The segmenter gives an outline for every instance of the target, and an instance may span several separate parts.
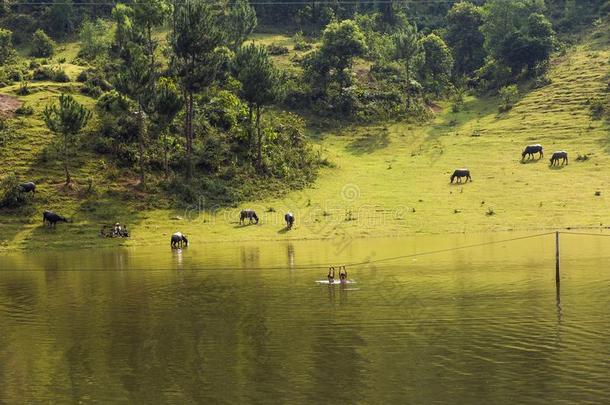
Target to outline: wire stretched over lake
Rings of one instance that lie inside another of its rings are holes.
[[[360,267],[385,262],[413,258],[423,256],[446,253],[456,251],[505,243],[516,241],[529,239],[552,235],[557,232],[547,232],[544,233],[486,242],[455,247],[415,253],[404,255],[357,262],[345,263],[339,265],[335,264],[333,266],[345,265],[348,268]],[[327,263],[315,263],[317,264],[299,265],[292,266],[288,265],[277,266],[241,267],[199,267],[189,270],[229,271],[284,270],[287,268],[294,270],[327,269],[331,264]],[[124,271],[127,269],[110,269],[101,268],[97,269],[52,270],[55,271],[117,271]],[[159,271],[168,269],[145,269],[149,271]],[[12,270],[0,270],[0,273],[6,271]],[[610,236],[610,235],[598,235],[601,236]],[[15,270],[19,272],[25,270]],[[574,234],[587,235],[579,233]],[[32,272],[37,270],[28,270]]]

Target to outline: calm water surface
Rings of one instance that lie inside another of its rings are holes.
[[[408,239],[277,243],[208,244],[173,252],[167,247],[43,253],[31,252],[0,257],[0,403],[392,403],[529,403],[602,404],[610,401],[610,238],[562,235],[562,283],[559,297],[555,285],[553,236],[548,236],[427,256],[348,267],[350,279],[357,281],[348,288],[315,285],[315,280],[325,279],[325,271],[316,264],[366,261],[515,237],[511,234],[471,236],[419,237]]]

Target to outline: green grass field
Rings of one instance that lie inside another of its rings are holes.
[[[610,226],[610,132],[606,123],[590,119],[588,100],[600,95],[608,86],[610,50],[608,37],[586,41],[553,60],[549,85],[525,93],[511,111],[499,115],[497,99],[468,97],[463,111],[454,114],[449,103],[441,103],[442,109],[431,122],[424,125],[395,122],[349,127],[330,132],[319,131],[311,124],[310,134],[322,152],[336,167],[323,169],[316,184],[308,189],[276,198],[216,210],[202,201],[189,208],[174,209],[156,196],[133,191],[136,177],[117,169],[103,157],[82,151],[75,164],[73,176],[80,185],[80,191],[65,191],[61,188],[63,174],[60,163],[47,157],[46,150],[52,147],[53,136],[43,126],[39,114],[46,104],[63,89],[78,94],[75,83],[64,84],[41,82],[32,83],[33,93],[19,98],[36,108],[33,117],[13,118],[14,135],[0,151],[0,176],[13,171],[22,179],[36,181],[40,191],[26,213],[4,212],[0,214],[0,251],[52,247],[131,246],[169,243],[169,234],[179,230],[191,237],[192,243],[234,241],[333,238],[343,242],[356,237],[398,236],[420,233],[476,232]],[[97,236],[101,225],[117,221],[127,223],[133,236],[129,239],[117,240],[101,239]],[[73,218],[74,222],[49,229],[41,226],[43,209],[51,209]],[[545,158],[524,164],[520,162],[522,148],[529,143],[541,143],[545,149]],[[262,215],[259,225],[243,226],[238,225],[239,210],[250,206]],[[449,175],[457,167],[467,167],[472,171],[473,183],[449,185]],[[568,166],[550,168],[548,159],[554,150],[568,150],[571,160]],[[292,231],[283,230],[283,213],[289,210],[296,214],[296,225]],[[282,43],[287,37],[256,37],[259,41]],[[87,179],[93,179],[96,191],[88,196],[85,192]],[[289,65],[292,52],[277,59],[279,65]],[[80,101],[92,107],[93,99],[78,95]],[[16,86],[1,89],[4,94],[15,94]],[[587,160],[577,161],[577,155],[588,156]]]

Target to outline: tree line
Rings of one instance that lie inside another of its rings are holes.
[[[500,93],[507,110],[515,96],[517,82],[544,77],[551,53],[561,45],[556,34],[610,12],[609,2],[560,0],[501,0],[419,3],[415,1],[375,2],[285,2],[281,5],[264,4],[255,0],[130,0],[115,5],[64,0],[52,0],[33,3],[5,1],[0,9],[0,49],[1,79],[21,78],[25,73],[11,66],[15,58],[14,45],[28,41],[32,58],[52,58],[57,40],[78,34],[80,45],[79,57],[73,63],[86,67],[77,78],[82,84],[80,91],[96,99],[94,116],[68,94],[62,95],[58,103],[45,109],[43,119],[50,130],[60,135],[66,183],[70,183],[70,153],[87,124],[95,126],[94,135],[88,142],[95,151],[112,155],[119,165],[136,168],[141,186],[146,188],[151,171],[164,177],[163,185],[189,201],[202,192],[232,201],[268,185],[301,187],[311,181],[323,160],[315,153],[305,134],[305,121],[298,113],[341,120],[360,121],[405,117],[425,119],[432,101],[452,95],[458,110],[465,90]],[[280,69],[272,62],[271,48],[247,40],[259,25],[300,30],[293,36],[295,53],[291,63],[298,69]],[[32,61],[33,75],[64,82],[67,77]]]

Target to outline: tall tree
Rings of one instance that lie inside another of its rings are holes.
[[[167,131],[167,129],[183,106],[183,101],[178,88],[174,82],[170,78],[162,77],[157,82],[153,109],[154,113],[153,118],[155,125],[155,130],[161,141],[163,151],[164,155],[163,160],[164,172],[166,179],[169,175],[169,169],[168,154],[170,146]]]
[[[405,69],[407,82],[409,82],[414,78],[417,68],[423,60],[423,49],[420,40],[421,37],[415,24],[409,24],[393,36],[394,50],[394,58],[403,62]]]
[[[425,56],[425,60],[422,69],[422,74],[425,83],[429,90],[434,91],[438,96],[445,89],[449,83],[453,65],[453,59],[450,50],[443,40],[437,35],[432,33],[423,38],[421,41]]]
[[[252,44],[240,47],[235,57],[234,64],[236,78],[240,81],[241,85],[240,96],[248,102],[249,110],[249,130],[250,146],[253,146],[253,112],[255,109],[256,115],[256,129],[257,137],[256,141],[257,159],[257,166],[259,170],[262,169],[262,157],[263,141],[260,122],[261,122],[261,116],[264,106],[274,102],[278,99],[281,89],[281,81],[279,73],[270,60],[267,51],[265,47]]]
[[[66,178],[65,185],[71,184],[71,177],[69,169],[70,157],[69,149],[71,144],[87,123],[91,115],[90,111],[80,104],[70,95],[62,93],[59,98],[59,103],[47,106],[43,112],[43,119],[48,128],[54,133],[62,136],[63,161]]]
[[[154,91],[155,69],[150,64],[149,57],[144,50],[145,48],[133,42],[129,42],[125,49],[122,51],[123,61],[120,65],[116,78],[115,83],[117,90],[126,95],[134,101],[136,105],[136,112],[138,127],[138,142],[140,177],[140,185],[145,188],[145,154],[147,138],[146,134],[147,130],[147,125],[146,116],[151,104],[151,98]]]
[[[163,25],[170,13],[171,9],[169,3],[165,0],[133,0],[132,8],[133,10],[133,18],[136,29],[134,34],[140,37],[135,40],[147,49],[145,50],[150,62],[152,68],[156,65],[155,54],[158,46],[158,42],[154,36],[154,29]]]
[[[305,68],[308,73],[313,73],[310,78],[316,80],[317,76],[322,76],[321,78],[324,83],[329,79],[337,83],[342,87],[350,86],[351,80],[351,70],[355,57],[363,55],[366,51],[366,43],[364,35],[356,22],[349,20],[344,20],[340,22],[332,22],[326,26],[322,35],[322,45],[318,51],[312,53],[310,57],[305,61]]]
[[[15,54],[15,50],[13,46],[12,39],[12,32],[7,29],[0,28],[0,65],[3,65],[8,62],[13,58]]]
[[[455,63],[455,74],[458,76],[470,75],[477,69],[482,66],[485,58],[484,41],[485,39],[480,29],[483,23],[483,9],[469,2],[464,2],[455,3],[446,16],[447,21],[445,38],[452,51],[453,56]]]
[[[227,42],[230,49],[237,50],[256,28],[257,22],[256,14],[253,8],[247,0],[236,0],[228,8],[228,10],[225,15],[225,25],[227,29]]]
[[[48,26],[50,32],[56,36],[64,36],[73,32],[74,30],[74,5],[72,0],[53,0],[53,1],[47,12]]]
[[[194,94],[208,88],[216,82],[221,72],[220,68],[224,60],[224,55],[216,50],[225,43],[223,32],[219,23],[220,13],[212,4],[194,0],[186,0],[175,4],[173,19],[173,29],[170,36],[170,41],[172,53],[172,66],[174,71],[179,78],[185,101],[184,128],[184,133],[186,141],[186,176],[189,181],[193,175],[193,162],[192,158],[194,133],[193,128],[194,104]]]

